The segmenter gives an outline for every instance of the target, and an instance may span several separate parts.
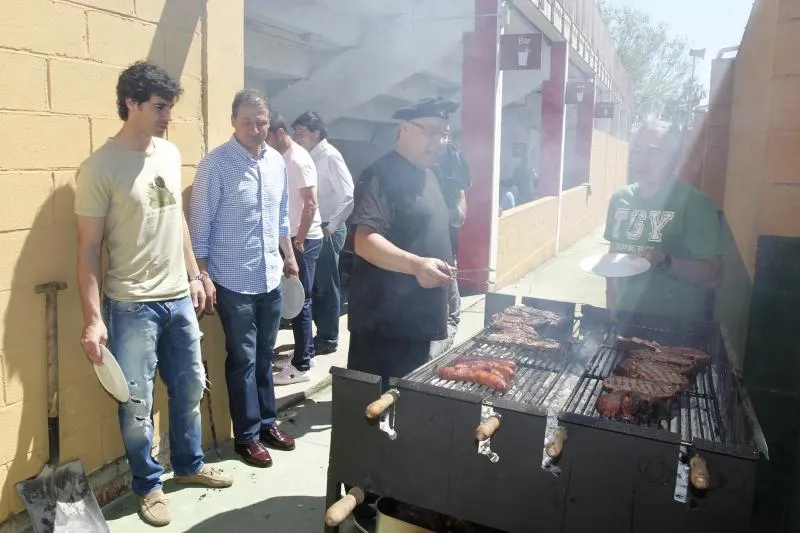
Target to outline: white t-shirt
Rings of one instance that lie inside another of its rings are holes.
[[[309,153],[301,146],[293,141],[291,148],[284,153],[283,157],[287,168],[289,191],[289,203],[288,210],[292,238],[298,234],[304,203],[299,189],[317,186],[317,173],[315,164]],[[317,209],[306,237],[308,239],[322,239],[321,219],[319,209]]]

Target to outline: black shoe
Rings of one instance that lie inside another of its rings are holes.
[[[338,349],[338,345],[326,344],[315,344],[315,355],[325,355],[335,353]]]

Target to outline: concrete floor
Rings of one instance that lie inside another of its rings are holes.
[[[297,438],[296,450],[289,452],[273,451],[274,467],[259,469],[244,465],[233,453],[230,441],[222,445],[223,460],[215,464],[235,477],[234,487],[222,490],[177,487],[169,480],[165,482],[165,490],[170,498],[173,522],[160,530],[165,532],[214,533],[225,531],[257,531],[281,533],[318,533],[322,530],[330,434],[330,388],[325,386],[330,366],[345,366],[348,341],[345,316],[343,323],[341,344],[338,353],[320,357],[312,373],[313,382],[276,388],[277,396],[285,399],[297,394],[309,396],[301,403],[281,413],[280,417],[283,429]],[[600,305],[605,301],[603,280],[584,273],[578,266],[582,258],[605,251],[607,247],[599,231],[591,234],[512,285],[498,292]],[[129,494],[104,510],[112,533],[133,533],[149,529],[138,517],[136,498]],[[481,296],[464,297],[464,310],[456,345],[475,334],[483,326],[483,300]],[[291,344],[291,331],[281,331],[277,345]],[[348,524],[341,528],[341,533],[355,533],[355,529]]]

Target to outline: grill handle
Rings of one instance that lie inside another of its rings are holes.
[[[396,402],[397,398],[396,392],[391,391],[384,394],[377,400],[369,404],[366,409],[366,418],[374,420],[381,416],[383,412]]]
[[[491,416],[476,427],[475,434],[475,438],[479,441],[483,442],[491,438],[500,426],[500,417],[496,416]]]
[[[326,526],[333,527],[340,525],[350,515],[357,505],[363,503],[365,496],[364,491],[358,487],[353,487],[348,493],[328,508],[325,517]]]
[[[690,481],[693,487],[698,490],[706,490],[709,486],[709,476],[706,461],[697,454],[690,459],[689,467],[690,465]]]
[[[553,436],[550,441],[546,443],[545,449],[547,456],[553,459],[559,458],[563,451],[564,444],[567,439],[567,428],[559,427],[554,430]]]

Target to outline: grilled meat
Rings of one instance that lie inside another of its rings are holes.
[[[453,361],[454,365],[472,365],[498,367],[501,366],[510,368],[515,372],[517,368],[517,363],[511,359],[507,359],[494,357],[485,357],[465,356],[463,355],[458,357]]]
[[[616,348],[622,350],[636,350],[645,349],[654,351],[660,349],[661,345],[655,341],[646,340],[637,337],[625,338],[627,337],[618,336],[616,340]]]
[[[681,388],[676,385],[656,382],[622,376],[612,376],[603,380],[603,388],[608,391],[628,392],[640,397],[653,401],[657,401],[667,399],[676,395]]]
[[[674,385],[682,389],[688,388],[689,383],[688,379],[683,375],[676,371],[672,365],[630,358],[622,361],[615,369],[616,374],[632,378],[666,384]]]
[[[507,317],[524,318],[526,323],[535,327],[565,326],[568,320],[566,316],[552,312],[539,309],[525,305],[511,306],[501,313],[494,315],[493,319],[503,314]]]
[[[509,381],[513,380],[516,372],[516,369],[506,365],[494,363],[482,363],[478,361],[472,362],[457,362],[449,366],[459,368],[467,368],[475,370],[480,370],[492,373],[501,376],[504,380]]]
[[[710,358],[709,354],[702,350],[688,347],[680,347],[662,346],[657,351],[664,354],[687,358],[695,362],[702,362],[707,360]]]
[[[694,370],[696,365],[694,360],[683,356],[662,351],[640,350],[633,350],[628,352],[631,359],[655,363],[666,364],[672,366],[674,370],[684,375],[690,375]]]
[[[517,330],[522,331],[526,334],[533,337],[538,337],[538,333],[533,325],[526,321],[524,318],[504,315],[500,315],[500,316],[492,320],[491,325],[496,328],[502,330]]]
[[[633,393],[626,391],[603,392],[596,402],[595,408],[602,416],[629,421],[634,421],[649,416],[652,410],[652,404],[645,398],[638,396]]]
[[[511,382],[504,377],[500,371],[486,367],[482,367],[461,365],[455,366],[447,366],[438,369],[437,374],[440,379],[452,381],[464,381],[478,384],[502,392],[506,392],[509,388]]]
[[[523,332],[504,330],[499,332],[491,332],[482,336],[481,340],[492,343],[512,345],[545,350],[559,350],[564,348],[561,343],[552,339],[542,339],[537,337],[533,337]]]

